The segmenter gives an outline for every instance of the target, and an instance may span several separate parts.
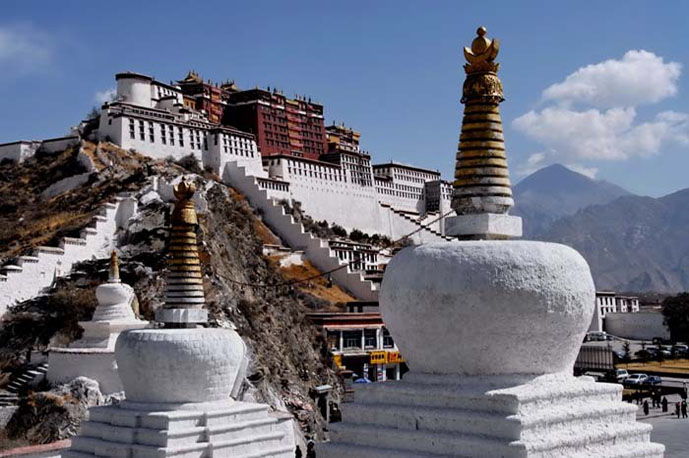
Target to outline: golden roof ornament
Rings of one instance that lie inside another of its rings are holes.
[[[453,186],[452,208],[458,216],[446,228],[447,234],[465,238],[506,238],[521,235],[521,219],[506,214],[514,204],[509,175],[499,105],[504,99],[502,83],[497,75],[499,65],[495,60],[499,51],[499,40],[486,38],[486,27],[479,27],[470,48],[464,48],[464,56],[468,62],[464,65],[466,74],[461,101],[465,106],[459,143],[456,157],[455,178]],[[496,227],[505,227],[509,221],[510,230],[496,229]],[[470,218],[469,215],[485,215],[481,217]]]

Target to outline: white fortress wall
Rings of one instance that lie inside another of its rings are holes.
[[[192,154],[196,157],[198,161],[202,161],[203,151],[208,149],[207,138],[207,133],[202,125],[183,125],[177,122],[174,116],[164,110],[150,109],[120,105],[111,105],[102,110],[99,128],[99,139],[112,142],[125,149],[133,149],[157,159],[164,159],[171,156],[177,159]]]
[[[75,145],[79,143],[79,136],[67,136],[64,137],[49,139],[42,140],[39,148],[41,152],[46,153],[56,153],[61,152],[66,150],[70,147]]]
[[[292,216],[285,213],[284,208],[270,198],[266,190],[260,189],[256,182],[256,178],[247,174],[246,169],[233,162],[228,162],[223,173],[223,181],[237,189],[244,194],[253,206],[262,210],[264,222],[289,245],[292,249],[304,251],[307,259],[323,272],[339,267],[344,264],[328,246],[328,242],[317,238],[305,231],[301,223],[295,222]],[[345,268],[332,273],[333,280],[342,287],[360,300],[377,300],[377,290],[373,283],[363,279],[363,275],[358,272],[350,272]]]
[[[227,162],[232,161],[245,168],[251,175],[268,178],[267,172],[263,168],[262,160],[255,141],[250,136],[237,132],[222,128],[212,129],[209,135],[208,148],[203,150],[202,159],[204,167],[210,167],[214,173],[220,175],[224,169]]]
[[[655,337],[670,338],[670,334],[668,329],[663,322],[664,318],[662,314],[657,312],[636,312],[634,313],[626,312],[620,313],[607,313],[604,319],[604,330],[608,333],[623,338],[639,340],[650,340]]]

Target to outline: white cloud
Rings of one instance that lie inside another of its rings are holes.
[[[607,110],[589,109],[582,112],[562,107],[549,107],[539,111],[530,111],[514,120],[512,125],[519,131],[547,146],[550,156],[557,156],[566,160],[622,160],[630,158],[647,156],[659,153],[662,147],[669,143],[689,144],[689,115],[675,112],[664,112],[657,114],[653,120],[636,124],[636,110],[632,108],[611,108]]]
[[[659,112],[647,120],[639,120],[636,109],[639,105],[656,103],[677,94],[681,65],[675,62],[665,62],[662,57],[644,50],[630,50],[619,60],[612,59],[583,67],[568,76],[561,82],[550,86],[543,91],[542,97],[546,104],[543,108],[528,111],[511,122],[514,128],[542,145],[542,152],[533,154],[519,167],[519,171],[529,172],[555,162],[563,163],[571,169],[592,177],[597,173],[597,167],[590,166],[592,162],[625,160],[636,157],[645,157],[657,154],[670,145],[689,146],[689,114],[670,111]]]
[[[663,58],[645,50],[630,50],[619,60],[612,59],[583,67],[571,74],[562,82],[554,84],[543,91],[543,99],[566,103],[582,103],[601,108],[636,106],[642,104],[654,103],[675,95],[678,89],[677,84],[681,71],[681,64],[674,62],[664,62]]]
[[[116,95],[116,90],[113,88],[109,88],[102,91],[97,91],[94,96],[94,100],[101,105],[107,102],[113,101]]]
[[[52,59],[53,51],[52,40],[43,32],[28,24],[20,24],[16,25],[0,25],[0,65],[3,69],[3,73],[13,75],[23,74],[35,71],[45,67]]]

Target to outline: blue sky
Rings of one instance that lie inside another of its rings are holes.
[[[97,2],[3,1],[0,29],[0,142],[60,136],[97,104],[98,93],[114,88],[114,73],[129,70],[150,74],[163,81],[183,78],[190,68],[213,80],[234,79],[241,88],[270,85],[284,90],[287,95],[305,94],[325,104],[327,121],[344,122],[362,132],[362,146],[378,161],[396,160],[441,170],[446,177],[451,178],[461,118],[460,92],[464,76],[461,48],[469,45],[479,24],[488,27],[488,36],[501,39],[500,72],[507,99],[501,107],[511,170],[515,180],[548,163],[559,162],[641,194],[659,196],[689,186],[689,103],[688,2],[610,1],[551,2],[365,1],[244,2],[139,1]]]

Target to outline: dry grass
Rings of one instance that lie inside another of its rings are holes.
[[[305,283],[300,283],[297,288],[312,295],[329,302],[334,305],[357,300],[350,295],[335,284],[328,288],[327,283],[327,277],[318,277]],[[274,256],[269,258],[272,264],[282,273],[286,280],[295,281],[321,274],[321,272],[312,265],[309,261],[305,260],[303,265],[293,265],[286,267],[279,267],[279,256]]]
[[[643,363],[639,362],[618,364],[618,368],[626,369],[630,372],[642,372],[646,371],[662,373],[685,373],[689,375],[689,359],[674,359],[672,360],[666,360],[661,363],[657,361],[652,361]]]
[[[111,144],[102,143],[99,148],[94,144],[86,142],[83,150],[93,161],[100,173],[91,176],[88,182],[74,189],[50,198],[43,198],[41,194],[48,186],[63,179],[86,171],[77,158],[79,147],[75,146],[63,152],[47,156],[39,155],[28,159],[22,164],[0,164],[0,262],[28,253],[31,248],[41,245],[57,246],[63,236],[78,236],[81,229],[85,228],[104,203],[109,201],[120,192],[135,191],[145,183],[147,177],[160,169],[170,170],[170,166],[165,169],[159,162],[130,151],[125,151]]]
[[[281,244],[280,239],[271,232],[260,220],[256,219],[254,222],[254,229],[256,233],[261,240],[263,244],[268,244],[277,245]]]

